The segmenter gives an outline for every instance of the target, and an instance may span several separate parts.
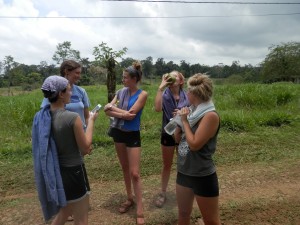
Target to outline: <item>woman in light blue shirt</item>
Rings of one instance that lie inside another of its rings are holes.
[[[80,79],[81,77],[81,65],[73,60],[66,60],[61,64],[60,69],[60,75],[66,78],[69,82],[71,86],[71,88],[72,94],[70,103],[66,104],[65,109],[73,112],[77,112],[79,115],[82,121],[84,130],[86,129],[89,116],[89,113],[90,101],[88,97],[87,93],[84,88],[80,87],[76,85]],[[48,98],[44,98],[41,107],[45,107],[44,106],[49,104]]]

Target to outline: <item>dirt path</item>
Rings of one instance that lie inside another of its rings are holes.
[[[230,167],[219,167],[218,172],[220,183],[220,208],[222,223],[224,225],[239,225],[243,224],[268,225],[300,225],[300,164],[294,161],[290,163],[278,164],[269,166],[259,165],[242,165]],[[130,210],[127,214],[121,215],[117,212],[118,205],[125,197],[123,189],[123,182],[91,182],[92,191],[91,198],[92,210],[89,215],[89,224],[94,225],[128,225],[135,224],[134,214],[134,210]],[[1,216],[0,221],[0,225],[37,225],[44,224],[41,214],[39,203],[37,199],[36,193],[26,193],[28,194],[6,196],[1,198],[0,207]],[[153,206],[153,200],[158,191],[159,179],[158,175],[148,177],[143,179],[145,216],[147,224],[165,225],[168,224],[172,225],[176,224],[177,211],[175,193],[175,170],[170,181],[170,191],[168,194],[168,200],[164,208],[158,209]],[[196,219],[200,216],[195,204],[195,209],[193,213],[193,224],[202,224]]]

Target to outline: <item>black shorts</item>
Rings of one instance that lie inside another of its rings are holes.
[[[170,135],[166,133],[161,133],[161,145],[168,146],[175,146],[175,141],[172,135]]]
[[[82,164],[82,165],[70,167],[62,167],[60,168],[63,184],[66,197],[67,202],[79,200],[87,194],[89,193],[90,189],[89,183],[86,171],[84,164]]]
[[[178,172],[177,175],[176,183],[179,185],[192,189],[195,195],[201,196],[204,197],[215,197],[219,196],[219,191],[218,178],[216,173],[207,176],[201,177],[188,176]]]
[[[112,128],[110,132],[111,137],[113,138],[114,142],[119,143],[125,143],[127,147],[141,147],[141,144],[140,131],[123,131],[119,129],[115,128]]]

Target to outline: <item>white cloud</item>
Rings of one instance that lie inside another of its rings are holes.
[[[110,2],[91,0],[16,0],[8,1],[0,0],[0,61],[10,54],[17,62],[28,64],[38,64],[41,60],[52,64],[52,58],[58,44],[69,40],[72,44],[72,48],[80,51],[82,57],[88,57],[93,60],[92,49],[103,41],[115,50],[120,50],[124,47],[129,48],[126,56],[142,60],[149,56],[153,57],[154,61],[158,58],[164,58],[165,62],[172,61],[179,63],[182,59],[189,63],[197,63],[209,65],[214,65],[219,63],[230,64],[234,61],[238,61],[242,64],[250,64],[255,65],[262,62],[272,44],[279,44],[283,42],[300,41],[300,31],[299,27],[300,15],[246,16],[245,15],[287,14],[297,12],[295,5],[251,5],[207,4],[180,4],[133,2]],[[195,18],[146,18],[142,19],[134,18],[70,18],[73,17],[138,17],[188,16],[202,16]],[[4,18],[5,16],[18,17],[67,17],[65,18],[27,18]]]

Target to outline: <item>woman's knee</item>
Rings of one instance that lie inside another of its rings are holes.
[[[205,225],[220,225],[221,223],[220,224],[220,219],[218,218],[204,218],[203,216],[203,221]]]
[[[134,181],[138,181],[140,178],[140,173],[136,171],[132,171],[131,174],[132,180]]]

